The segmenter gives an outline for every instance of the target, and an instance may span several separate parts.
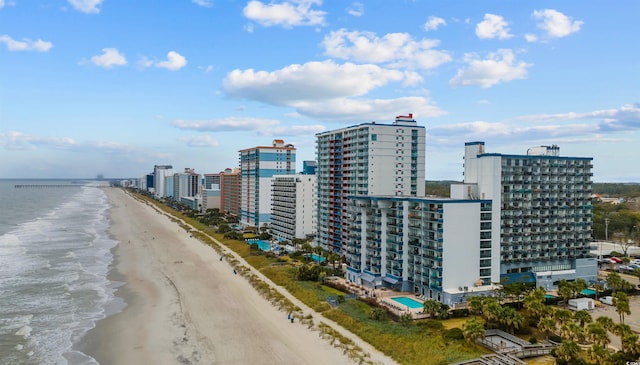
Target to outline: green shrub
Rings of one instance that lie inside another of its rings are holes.
[[[380,321],[388,319],[387,318],[387,312],[383,308],[377,307],[379,308],[374,308],[370,311],[369,316],[371,319]]]
[[[440,330],[444,328],[444,326],[442,322],[435,320],[425,320],[418,322],[418,326],[420,326],[430,330]]]
[[[532,344],[536,344],[538,341],[536,337],[531,337],[529,340],[530,343]]]
[[[562,342],[562,338],[560,336],[553,334],[548,337],[548,338],[550,341],[558,343]]]
[[[469,310],[466,308],[462,308],[460,309],[455,309],[450,311],[450,314],[451,318],[469,317]]]
[[[464,339],[463,331],[459,328],[455,327],[448,330],[443,335],[445,339],[450,340],[460,340]]]

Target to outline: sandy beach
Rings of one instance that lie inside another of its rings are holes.
[[[226,261],[221,261],[215,250],[189,235],[185,230],[149,205],[140,202],[127,195],[123,190],[107,188],[106,191],[112,204],[111,214],[112,222],[111,233],[120,243],[115,250],[115,279],[127,282],[115,293],[129,304],[123,311],[98,322],[96,327],[85,336],[82,350],[104,365],[113,364],[354,364],[341,350],[334,347],[305,325],[289,322],[286,313],[279,311],[257,293],[245,279],[236,274]],[[377,363],[394,363],[352,334],[347,334],[372,355],[370,361]],[[332,323],[316,315],[315,322]],[[308,308],[301,306],[306,314],[310,312]],[[345,329],[335,328],[344,333]]]

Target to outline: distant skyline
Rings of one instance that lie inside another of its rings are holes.
[[[174,0],[159,2],[112,0],[0,0],[0,178],[50,178],[137,177],[152,171],[154,165],[170,164],[178,171],[193,167],[198,174],[213,173],[238,166],[238,151],[281,139],[297,147],[297,170],[302,170],[302,161],[315,159],[315,133],[367,122],[391,123],[397,115],[413,114],[418,123],[426,127],[426,180],[462,180],[464,142],[484,141],[487,153],[525,154],[528,147],[557,144],[562,156],[594,158],[594,182],[640,182],[640,51],[638,47],[640,2],[634,0],[607,2],[584,0],[519,2],[466,0],[446,2],[412,0],[384,1],[350,1],[290,0],[286,1]]]

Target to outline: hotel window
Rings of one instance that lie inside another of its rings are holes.
[[[377,141],[377,134],[371,134],[371,140],[373,141]]]

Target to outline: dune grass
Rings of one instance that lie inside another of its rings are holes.
[[[300,281],[296,280],[297,262],[280,259],[251,251],[250,245],[242,241],[224,239],[223,235],[217,233],[210,227],[201,224],[198,220],[190,218],[152,199],[143,198],[160,209],[194,227],[197,231],[192,231],[182,223],[178,223],[197,238],[220,252],[222,248],[207,236],[211,236],[223,245],[240,255],[248,264],[257,269],[276,284],[283,287],[289,292],[312,309],[354,333],[377,349],[401,364],[429,365],[434,364],[448,364],[478,357],[489,352],[478,346],[470,345],[462,340],[451,340],[445,338],[446,331],[454,327],[461,328],[466,319],[451,319],[443,321],[431,320],[418,320],[405,327],[391,320],[378,321],[369,318],[369,313],[372,309],[368,304],[358,300],[350,300],[342,302],[335,308],[331,308],[327,301],[328,296],[339,296],[347,294],[316,282]],[[297,312],[299,309],[262,281],[239,267],[241,274],[244,274],[254,287],[273,303],[284,310]],[[322,337],[327,337],[356,361],[367,362],[360,349],[324,323],[320,323],[318,327]],[[229,258],[232,265],[238,265],[237,260]],[[304,317],[300,315],[299,320],[304,321]]]

